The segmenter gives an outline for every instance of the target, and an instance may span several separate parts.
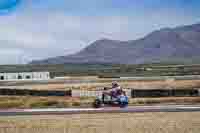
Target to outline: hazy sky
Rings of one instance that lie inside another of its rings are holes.
[[[25,63],[33,59],[42,59],[47,57],[51,57],[70,54],[78,51],[92,42],[98,39],[105,38],[120,40],[132,40],[141,37],[154,30],[166,27],[172,27],[176,26],[196,23],[200,23],[200,0],[0,0],[0,64],[8,64]]]

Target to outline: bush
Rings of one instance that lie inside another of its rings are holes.
[[[72,103],[72,106],[79,107],[81,106],[81,103],[77,101],[76,101]]]
[[[34,102],[29,105],[31,108],[42,108],[47,107],[54,106],[58,105],[58,101],[36,101],[38,102]]]
[[[64,108],[71,107],[71,104],[68,102],[60,102],[55,106],[58,108]]]
[[[19,108],[23,107],[24,103],[21,101],[2,101],[4,102],[0,102],[0,108]]]

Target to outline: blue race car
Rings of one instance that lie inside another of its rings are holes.
[[[101,97],[97,97],[94,101],[93,103],[93,107],[97,108],[109,106],[115,106],[123,108],[128,106],[128,104],[129,100],[124,91],[120,90],[118,90],[120,91],[116,93],[118,94],[113,94],[112,90],[111,92],[108,92],[104,91]]]

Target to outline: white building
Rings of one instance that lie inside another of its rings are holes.
[[[46,80],[50,79],[50,73],[48,72],[21,72],[17,73],[0,73],[0,81],[16,80]]]

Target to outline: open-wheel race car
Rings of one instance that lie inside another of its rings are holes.
[[[129,100],[127,96],[126,95],[125,91],[121,90],[123,89],[118,90],[114,95],[114,92],[110,91],[109,93],[108,89],[109,90],[108,88],[104,88],[104,90],[102,94],[102,96],[98,97],[94,100],[93,105],[94,108],[108,107],[112,106],[110,107],[116,106],[114,107],[119,107],[123,108],[128,106],[128,102]]]

